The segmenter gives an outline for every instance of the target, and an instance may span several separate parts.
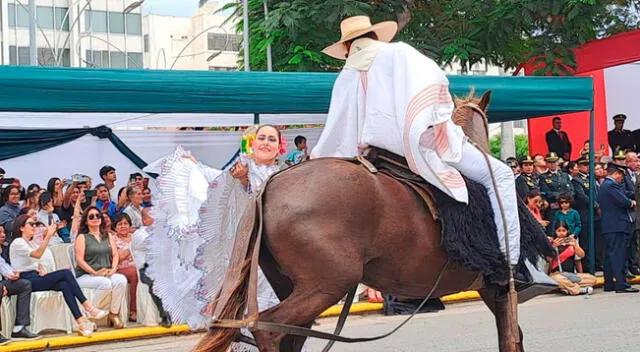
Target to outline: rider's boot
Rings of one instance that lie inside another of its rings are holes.
[[[552,291],[558,287],[557,282],[543,272],[536,268],[529,260],[525,259],[524,264],[524,268],[517,271],[515,266],[512,267],[515,283],[515,287],[518,294],[518,303],[523,303],[535,297]]]

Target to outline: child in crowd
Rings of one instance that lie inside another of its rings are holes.
[[[566,223],[569,232],[576,240],[579,244],[579,238],[582,228],[581,218],[579,212],[571,207],[573,202],[573,197],[568,193],[563,193],[558,196],[558,202],[560,206],[559,210],[555,212],[554,218],[552,224],[551,229],[555,229],[558,222],[563,221]],[[583,273],[582,261],[581,263],[582,256],[577,255],[574,260],[577,260],[576,266],[579,273]]]
[[[307,139],[303,136],[297,136],[294,140],[297,149],[291,152],[285,162],[289,166],[296,165],[308,159],[307,144]]]
[[[570,295],[591,294],[596,281],[596,277],[592,275],[583,273],[575,273],[575,256],[584,257],[585,253],[578,243],[574,235],[570,235],[569,227],[565,221],[558,221],[555,225],[555,238],[551,240],[554,248],[557,254],[550,264],[549,269],[550,276],[557,282],[561,291]]]

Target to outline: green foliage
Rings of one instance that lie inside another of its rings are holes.
[[[515,135],[515,145],[516,153],[515,157],[518,158],[528,155],[529,151],[528,136],[526,135]],[[497,135],[491,138],[489,142],[491,154],[495,157],[501,159],[501,135]],[[511,156],[505,156],[506,158]]]
[[[482,0],[435,0],[427,1],[405,0],[268,0],[269,14],[265,19],[263,6],[264,0],[249,0],[251,70],[266,70],[266,48],[271,43],[274,71],[337,71],[343,64],[319,52],[340,37],[339,28],[340,20],[347,16],[367,14],[375,21],[396,20],[406,14],[405,5],[409,9],[410,21],[398,35],[398,39],[409,43],[442,64],[462,63],[463,70],[472,65],[484,61],[507,68],[512,68],[531,59],[546,64],[546,68],[535,73],[558,75],[571,73],[576,63],[571,50],[588,41],[638,28],[640,0]],[[233,2],[224,7],[235,9],[235,18],[241,18],[242,2]],[[242,32],[241,20],[237,29]]]

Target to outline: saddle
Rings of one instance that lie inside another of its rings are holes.
[[[356,160],[359,162],[372,173],[382,173],[387,175],[411,189],[422,199],[428,208],[434,220],[438,221],[440,218],[440,213],[429,184],[421,177],[413,172],[410,168],[405,158],[388,151],[375,147],[368,147]]]

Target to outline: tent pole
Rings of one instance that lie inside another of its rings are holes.
[[[589,243],[588,241],[589,269],[591,274],[595,274],[596,265],[595,258],[596,258],[595,251],[595,214],[594,210],[596,181],[595,180],[595,151],[595,114],[593,108],[590,112],[589,133],[589,139],[590,143],[589,150],[589,206],[588,223]]]
[[[259,125],[260,123],[260,114],[256,113],[254,113],[254,123],[255,125]]]

